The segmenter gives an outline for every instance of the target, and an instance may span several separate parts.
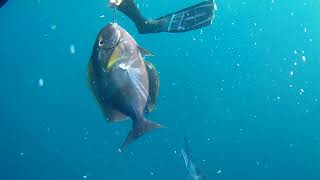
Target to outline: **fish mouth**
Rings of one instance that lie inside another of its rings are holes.
[[[110,41],[112,42],[104,42],[101,44],[99,44],[100,48],[105,49],[103,50],[109,51],[113,49],[117,46],[118,46],[119,42],[120,42],[121,32],[117,29],[115,29],[114,32],[114,34]]]

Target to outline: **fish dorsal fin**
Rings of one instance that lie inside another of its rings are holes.
[[[150,51],[141,47],[142,46],[138,46],[138,49],[141,54],[143,57],[148,56],[154,56],[154,54]]]
[[[157,71],[156,70],[152,63],[148,62],[149,61],[144,61],[148,75],[149,83],[149,96],[145,111],[149,113],[153,111],[154,110],[157,98],[157,97],[159,93],[160,82]]]

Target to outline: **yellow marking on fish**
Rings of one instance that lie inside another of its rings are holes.
[[[116,46],[109,60],[107,66],[108,71],[119,58],[121,52],[119,48],[117,47]]]

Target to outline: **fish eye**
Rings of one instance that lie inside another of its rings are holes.
[[[99,43],[100,46],[104,45],[104,41],[102,40],[100,40]]]

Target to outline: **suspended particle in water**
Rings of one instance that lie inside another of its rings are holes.
[[[89,178],[85,175],[83,175],[83,179],[87,179]]]
[[[56,25],[52,25],[50,26],[51,30],[56,30],[57,26]]]
[[[120,134],[120,131],[119,130],[115,130],[114,134],[117,136],[121,135]]]
[[[291,143],[290,145],[289,143],[289,148],[293,148],[294,146],[295,145]]]
[[[75,48],[74,44],[71,44],[70,47],[70,52],[71,54],[75,54]]]
[[[301,61],[306,62],[306,58],[303,54],[302,59],[303,60]]]
[[[294,72],[292,71],[290,71],[290,76],[293,76]]]
[[[44,81],[41,77],[38,81],[38,83],[39,87],[43,87],[44,85]]]
[[[300,96],[301,95],[305,92],[304,89],[301,88],[299,92]]]
[[[153,176],[154,174],[154,172],[152,171],[150,171],[150,175]]]
[[[100,18],[105,18],[105,15],[103,14],[98,17]]]
[[[297,55],[297,50],[294,50],[294,54]]]
[[[20,156],[24,156],[24,153],[22,152],[21,151]]]
[[[218,175],[222,175],[222,170],[220,169],[216,172]]]

